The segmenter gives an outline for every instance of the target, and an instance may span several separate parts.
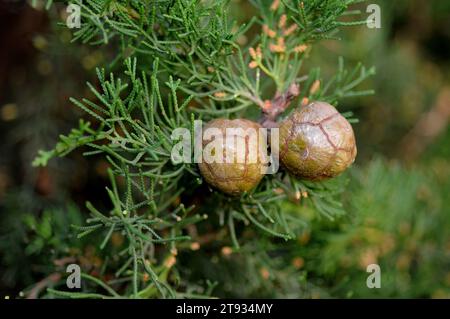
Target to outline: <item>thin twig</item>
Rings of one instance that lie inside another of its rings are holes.
[[[37,299],[39,295],[42,290],[50,285],[58,282],[61,278],[61,274],[57,273],[54,273],[38,282],[30,291],[27,295],[26,299]]]
[[[299,95],[300,89],[298,84],[295,83],[290,85],[287,91],[282,94],[278,92],[272,100],[267,102],[262,109],[263,116],[260,122],[263,127],[270,128],[277,127],[277,123],[276,121],[279,115],[281,115],[289,106],[293,99]]]

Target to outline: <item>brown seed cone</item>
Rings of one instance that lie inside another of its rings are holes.
[[[304,107],[296,110],[285,120],[280,125],[280,160],[286,170],[297,177],[312,180],[321,180],[334,177],[341,173],[354,162],[357,152],[354,133],[351,124],[331,105],[325,102],[314,102]]]
[[[202,162],[198,164],[201,174],[208,183],[214,187],[227,194],[236,196],[252,189],[258,184],[264,175],[265,171],[265,166],[263,163],[263,154],[259,151],[260,147],[259,139],[261,138],[259,131],[260,125],[249,120],[243,119],[227,120],[229,119],[216,119],[209,122],[204,128],[204,132],[209,128],[218,128],[222,134],[223,138],[220,142],[220,146],[216,149],[221,155],[222,163],[207,163],[203,153]],[[233,137],[234,143],[226,143],[226,128],[231,128],[254,129],[256,134],[254,140],[244,133],[235,133],[230,135]],[[241,151],[245,152],[245,154],[241,153],[243,161],[239,162],[239,150],[237,142],[239,139],[243,146]],[[207,140],[202,138],[203,150],[214,138]],[[224,162],[228,156],[235,156],[233,162],[229,163]],[[256,143],[252,142],[256,140]]]

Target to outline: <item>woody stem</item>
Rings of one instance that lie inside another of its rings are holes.
[[[270,128],[277,126],[277,120],[278,116],[282,114],[287,108],[290,104],[294,98],[298,96],[300,92],[299,85],[294,83],[290,85],[287,91],[281,94],[277,93],[274,98],[265,105],[262,109],[262,117],[260,121],[263,127]]]

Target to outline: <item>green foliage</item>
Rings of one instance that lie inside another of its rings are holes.
[[[79,224],[83,222],[83,217],[79,210],[72,204],[67,205],[64,209],[49,208],[39,215],[34,214],[23,203],[25,195],[18,193],[10,193],[5,202],[5,213],[1,220],[0,237],[0,250],[2,254],[2,282],[13,285],[16,280],[30,285],[43,278],[32,275],[45,276],[55,272],[55,262],[73,256],[85,246],[86,242],[78,240],[71,230],[71,224]],[[22,291],[27,292],[28,287]]]
[[[448,168],[436,163],[425,170],[417,168],[407,169],[403,168],[397,163],[389,164],[379,158],[363,169],[354,170],[349,189],[352,195],[347,204],[351,219],[334,226],[315,224],[312,230],[312,238],[307,247],[295,247],[293,254],[301,256],[306,260],[305,267],[310,277],[325,281],[330,293],[342,297],[404,297],[409,298],[442,297],[448,296],[450,292],[450,275],[448,271],[450,263],[449,242],[448,196],[443,195],[448,192]],[[382,289],[367,289],[365,282],[367,277],[366,266],[373,263],[380,264],[382,275]],[[438,179],[437,174],[443,176]]]
[[[221,254],[206,250],[199,251],[195,259],[191,254],[180,255],[180,269],[186,269],[186,276],[194,279],[205,278],[218,283],[215,292],[219,297],[322,298],[338,297],[343,298],[448,298],[450,291],[450,279],[449,222],[448,213],[449,167],[440,161],[428,165],[426,170],[418,167],[409,168],[378,158],[365,167],[353,169],[348,187],[350,196],[344,201],[349,214],[341,217],[337,223],[321,220],[311,211],[298,209],[297,205],[286,202],[283,208],[286,213],[292,212],[303,217],[305,226],[296,241],[280,242],[255,236],[248,230],[241,234],[245,241],[240,250],[227,254]],[[365,267],[375,262],[381,266],[381,289],[367,289],[366,282],[368,275]]]
[[[209,296],[214,284],[192,290],[190,285],[183,285],[182,270],[173,268],[178,253],[189,251],[199,235],[224,231],[236,251],[240,249],[247,233],[257,229],[270,238],[292,239],[303,233],[306,227],[305,218],[294,211],[283,211],[283,203],[289,200],[298,202],[302,196],[302,208],[330,221],[345,214],[340,198],[346,183],[345,176],[322,184],[296,180],[282,172],[265,178],[255,190],[234,200],[211,189],[204,199],[207,188],[203,183],[196,166],[192,164],[173,165],[170,156],[172,147],[176,142],[171,139],[172,130],[180,126],[193,130],[193,120],[219,117],[256,117],[267,99],[284,92],[293,83],[303,86],[299,98],[320,99],[335,103],[341,98],[371,94],[373,91],[357,91],[356,87],[375,71],[358,64],[353,71],[345,70],[343,60],[339,59],[339,72],[323,86],[319,68],[313,68],[308,72],[302,69],[316,40],[333,38],[338,27],[361,24],[365,21],[339,22],[340,18],[354,1],[282,1],[278,8],[271,8],[260,0],[253,3],[258,14],[256,18],[238,26],[227,17],[229,1],[165,0],[151,2],[86,0],[74,2],[81,6],[83,27],[74,32],[74,40],[95,45],[113,44],[116,55],[110,69],[121,69],[124,76],[118,77],[116,73],[97,68],[98,85],[87,83],[93,98],[71,99],[72,103],[89,115],[90,121],[80,121],[78,128],[63,136],[53,150],[40,152],[33,165],[45,166],[52,157],[63,156],[82,146],[86,156],[104,157],[110,165],[108,172],[112,186],[106,189],[112,208],[105,214],[88,202],[87,207],[91,215],[84,226],[75,226],[79,238],[93,234],[103,234],[97,246],[103,250],[115,234],[123,236],[126,243],[116,262],[122,264],[109,284],[85,274],[85,279],[110,292],[106,295],[91,292],[70,293],[54,290],[49,292],[65,297],[140,297]],[[247,44],[240,44],[256,27],[258,31]],[[41,225],[40,237],[50,234]]]

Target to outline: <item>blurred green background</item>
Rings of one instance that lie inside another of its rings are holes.
[[[341,30],[342,41],[326,41],[314,47],[307,67],[319,66],[325,79],[336,72],[338,55],[344,57],[348,66],[361,61],[367,66],[375,65],[378,73],[363,85],[375,89],[374,96],[339,101],[341,111],[352,110],[360,121],[354,127],[357,138],[359,155],[354,166],[347,174],[350,181],[344,200],[349,215],[335,222],[317,220],[316,215],[300,210],[309,220],[309,227],[297,241],[285,243],[273,243],[279,253],[261,256],[258,247],[235,255],[199,253],[197,258],[180,258],[187,271],[183,277],[195,284],[202,276],[225,284],[216,286],[215,295],[223,297],[290,297],[295,298],[358,297],[450,298],[450,108],[450,1],[386,0],[374,2],[381,6],[382,29],[370,29],[364,26]],[[81,114],[67,101],[70,96],[90,96],[83,83],[93,80],[95,67],[111,61],[111,47],[94,48],[71,43],[71,34],[54,22],[63,19],[63,11],[54,10],[49,13],[42,9],[32,9],[23,1],[2,1],[0,5],[0,133],[1,139],[0,172],[0,295],[37,297],[58,266],[68,257],[82,262],[84,268],[95,274],[101,268],[104,257],[92,244],[95,240],[82,241],[72,237],[69,224],[82,224],[85,199],[103,201],[106,178],[106,163],[101,160],[87,160],[78,152],[52,162],[47,168],[34,168],[30,165],[38,149],[52,147],[60,133],[67,133]],[[382,273],[382,289],[368,289],[366,285],[366,265],[379,263]],[[246,1],[233,1],[234,11],[243,21],[254,13]],[[287,202],[285,210],[298,210],[298,206]],[[368,2],[356,7],[364,12]],[[114,238],[116,246],[120,246],[121,238]]]

